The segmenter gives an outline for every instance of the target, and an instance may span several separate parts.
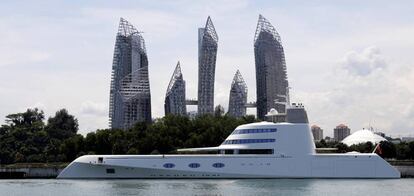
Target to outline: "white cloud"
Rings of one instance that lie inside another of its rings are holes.
[[[84,115],[101,116],[107,116],[108,112],[106,104],[101,103],[97,103],[90,101],[86,101],[81,104],[80,113]]]
[[[310,114],[310,118],[312,122],[326,128],[325,134],[332,135],[332,130],[337,124],[344,123],[348,124],[355,131],[364,127],[372,126],[391,135],[395,136],[414,131],[414,123],[412,123],[414,103],[414,93],[409,88],[404,81],[414,81],[414,75],[403,73],[414,71],[410,66],[403,65],[385,60],[387,58],[374,47],[366,47],[362,52],[354,51],[347,52],[337,68],[330,71],[331,75],[327,79],[330,83],[330,90],[315,92],[298,92],[298,96],[305,101]]]
[[[21,31],[26,27],[23,27],[19,24],[12,18],[4,17],[0,17],[0,26],[2,26],[3,31],[0,31],[0,67],[9,65],[22,64],[29,64],[43,62],[51,58],[51,53],[50,53],[41,47],[37,47],[33,45],[30,39],[33,35],[29,35],[25,32]]]
[[[386,64],[385,60],[381,55],[380,51],[377,47],[373,46],[371,47],[366,48],[361,52],[363,53],[358,53],[354,51],[351,51],[346,54],[341,63],[344,69],[347,70],[350,74],[354,74],[360,76],[365,76],[370,74],[374,71],[385,68]]]
[[[106,116],[100,116],[86,115],[82,115],[80,114],[76,116],[78,120],[80,127],[79,133],[86,135],[89,132],[95,131],[98,129],[105,129],[109,127],[108,121],[108,117]]]
[[[107,104],[91,101],[84,101],[81,105],[79,110],[78,111],[75,115],[78,119],[78,120],[80,127],[79,133],[85,134],[89,132],[94,131],[98,129],[103,129],[108,128],[108,118],[108,109]]]
[[[40,110],[44,110],[46,109],[46,105],[45,104],[40,102],[35,102],[37,103],[28,106],[24,108],[22,108],[22,111],[24,111],[29,108],[38,108]]]

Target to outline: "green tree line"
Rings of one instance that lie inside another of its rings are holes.
[[[36,109],[29,109],[25,112],[7,115],[5,123],[0,128],[0,164],[25,163],[69,162],[82,155],[89,154],[142,154],[175,153],[176,149],[183,148],[217,146],[239,125],[258,121],[252,116],[247,116],[238,119],[225,115],[223,111],[216,109],[215,115],[206,115],[197,117],[193,119],[183,116],[168,115],[162,118],[156,119],[152,124],[138,123],[128,130],[110,129],[100,129],[89,133],[85,136],[78,134],[78,120],[65,109],[60,110],[46,120],[43,111]],[[381,142],[381,155],[385,158],[408,159],[414,159],[414,142],[394,144],[389,142]],[[371,143],[355,145],[349,147],[344,144],[336,142],[327,142],[323,140],[315,144],[320,148],[338,148],[339,152],[357,151],[362,152],[372,152],[375,146]]]
[[[70,115],[66,109],[62,109],[56,112],[56,114],[45,121],[44,112],[37,109],[29,109],[25,112],[7,115],[5,124],[0,126],[0,164],[6,164],[28,162],[69,162],[82,155],[89,154],[139,154],[172,153],[179,148],[216,146],[220,144],[238,125],[255,122],[254,116],[248,116],[238,119],[225,115],[224,116],[222,111],[217,110],[214,115],[206,115],[190,119],[188,117],[169,115],[155,120],[152,124],[138,123],[132,128],[127,130],[107,129],[100,129],[89,133],[85,136],[78,134],[78,120],[72,115]]]

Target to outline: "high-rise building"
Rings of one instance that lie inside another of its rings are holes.
[[[320,127],[316,125],[312,125],[311,128],[312,133],[315,141],[319,141],[323,139],[323,131]]]
[[[334,130],[334,140],[339,142],[343,140],[345,138],[350,135],[350,128],[347,128],[349,127],[343,124],[341,124],[337,126]]]
[[[168,86],[166,94],[164,106],[165,110],[165,114],[184,115],[188,114],[187,113],[186,109],[185,96],[185,81],[184,81],[180,66],[180,62],[178,62],[175,69]]]
[[[214,110],[214,91],[215,71],[216,61],[218,42],[218,37],[213,24],[210,17],[208,17],[206,24],[204,28],[199,28],[198,33],[198,53],[199,57],[198,84],[198,115],[209,114],[213,114]]]
[[[288,97],[288,84],[284,51],[279,34],[278,33],[268,20],[267,20],[260,14],[255,34],[254,41],[255,64],[256,70],[256,82],[257,102],[256,100],[257,108],[257,117],[260,119],[264,119],[266,114],[271,108],[275,108],[280,113],[285,113],[285,105],[274,103],[277,102],[289,102]]]
[[[229,100],[229,109],[228,114],[234,117],[241,117],[246,115],[247,92],[248,91],[247,86],[239,71],[240,70],[237,70],[234,76],[231,86]]]
[[[144,40],[140,32],[132,26],[129,22],[122,18],[120,20],[115,46],[112,70],[110,92],[109,124],[111,128],[127,129],[137,122],[151,122],[151,103],[150,88],[148,70],[148,60]]]

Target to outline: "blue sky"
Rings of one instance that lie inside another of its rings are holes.
[[[207,16],[211,16],[219,37],[215,90],[215,103],[227,107],[230,85],[234,74],[239,68],[249,88],[249,101],[255,100],[255,86],[253,38],[259,13],[263,15],[275,26],[281,36],[285,51],[289,81],[292,88],[292,101],[303,102],[307,109],[311,123],[323,127],[325,135],[332,135],[332,128],[341,123],[346,123],[354,131],[369,126],[393,136],[414,136],[414,67],[414,38],[414,3],[410,1],[309,1],[188,1],[2,1],[0,11],[0,122],[7,114],[23,111],[28,107],[40,107],[49,116],[61,108],[66,108],[79,119],[81,134],[108,126],[109,84],[115,38],[120,17],[124,17],[144,34],[149,59],[153,117],[163,117],[163,100],[170,77],[179,59],[187,86],[187,98],[195,98],[197,90],[197,29],[205,24]]]

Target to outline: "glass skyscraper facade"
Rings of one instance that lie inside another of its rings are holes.
[[[134,125],[137,122],[151,122],[151,103],[150,88],[148,70],[148,59],[144,40],[140,32],[132,26],[129,22],[122,18],[121,17],[120,21],[115,45],[112,70],[110,90],[109,124],[111,128],[127,129]]]
[[[229,108],[228,113],[230,116],[237,117],[242,117],[246,115],[247,91],[248,92],[247,86],[238,69],[236,73],[234,76],[231,86],[229,100]]]
[[[185,82],[181,71],[180,62],[178,62],[175,69],[170,81],[166,92],[165,103],[164,102],[165,115],[169,114],[180,115],[186,115],[187,112],[186,107],[186,102],[185,89]]]
[[[255,34],[254,41],[255,66],[256,72],[257,114],[257,118],[264,120],[266,114],[271,108],[275,108],[280,113],[285,113],[285,105],[274,103],[277,102],[289,102],[288,97],[288,84],[284,51],[279,34],[277,32],[270,22],[261,15],[260,14]]]
[[[214,89],[215,73],[216,61],[218,42],[218,37],[213,24],[210,17],[208,17],[206,24],[204,28],[199,28],[198,33],[198,61],[199,65],[198,76],[198,115],[209,114],[213,114],[214,108]]]

